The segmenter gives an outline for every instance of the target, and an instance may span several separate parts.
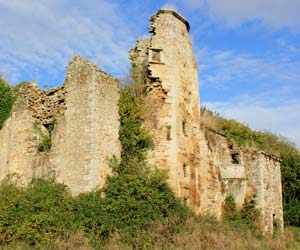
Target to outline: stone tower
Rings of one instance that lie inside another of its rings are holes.
[[[194,58],[191,41],[189,34],[189,24],[183,17],[173,10],[167,9],[160,9],[151,19],[152,24],[149,29],[152,35],[149,39],[138,41],[135,48],[131,50],[130,54],[132,65],[132,74],[135,81],[146,83],[145,109],[145,125],[155,134],[154,149],[149,155],[149,163],[157,166],[167,174],[169,178],[169,183],[177,195],[194,208],[199,207],[199,186],[198,175],[200,159],[199,147],[200,141],[199,137],[200,125],[200,113],[197,65]]]

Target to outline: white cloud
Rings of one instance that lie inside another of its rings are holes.
[[[271,57],[264,55],[260,57],[249,54],[241,54],[231,51],[213,51],[207,48],[202,48],[196,54],[196,58],[203,63],[200,66],[201,91],[205,97],[209,95],[211,100],[216,99],[212,96],[218,96],[219,101],[207,101],[202,104],[220,113],[229,118],[233,118],[248,124],[253,128],[259,130],[269,130],[287,137],[298,144],[300,147],[300,103],[299,99],[300,91],[300,61],[294,55],[294,49],[286,50],[280,54],[275,55]]]
[[[300,1],[298,0],[225,0],[190,0],[185,4],[188,6],[195,9],[200,8],[205,6],[207,10],[212,18],[222,19],[226,20],[229,25],[238,25],[246,21],[253,21],[258,20],[269,26],[278,27],[300,27],[300,17],[299,19]]]
[[[203,85],[218,89],[224,89],[239,84],[243,84],[254,89],[261,87],[275,89],[287,87],[283,90],[287,91],[289,86],[293,88],[300,85],[300,61],[296,59],[293,50],[285,51],[283,53],[270,56],[264,55],[257,56],[249,54],[240,54],[233,51],[221,51],[211,50],[207,48],[202,48],[196,52],[196,59],[201,63],[199,67],[201,83]]]
[[[233,100],[226,102],[211,102],[203,103],[203,105],[213,110],[218,112],[228,118],[237,120],[247,124],[253,129],[262,131],[266,130],[278,134],[282,135],[294,142],[300,147],[300,101],[296,102],[284,103],[277,107],[267,106],[263,105],[260,101],[255,101],[256,98],[251,97],[250,99],[241,98]]]
[[[0,0],[0,25],[1,29],[0,52],[0,71],[11,81],[20,81],[25,79],[20,79],[21,74],[16,72],[25,72],[31,76],[36,77],[46,72],[52,75],[59,74],[65,67],[68,60],[75,54],[80,54],[91,59],[104,69],[111,72],[118,68],[121,72],[127,70],[128,57],[127,52],[129,48],[133,45],[131,32],[120,15],[118,6],[112,2],[100,0],[91,0],[87,5],[86,1],[77,1],[75,6],[72,2],[55,0],[25,0],[21,1],[15,0]]]

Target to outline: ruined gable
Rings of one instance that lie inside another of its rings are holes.
[[[35,82],[21,84],[18,97],[13,109],[11,117],[6,122],[4,127],[0,132],[0,141],[1,145],[0,152],[0,181],[8,175],[13,175],[19,185],[25,185],[30,182],[32,178],[53,177],[67,185],[72,194],[89,191],[102,186],[109,172],[108,159],[114,155],[119,158],[121,149],[118,137],[119,125],[118,107],[119,91],[119,81],[97,68],[94,64],[83,58],[77,56],[72,59],[68,66],[66,78],[64,86],[41,91]],[[39,147],[45,138],[49,141],[51,148],[47,153]]]

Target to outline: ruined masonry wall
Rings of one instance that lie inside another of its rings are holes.
[[[65,183],[73,194],[92,190],[103,185],[110,170],[108,164],[108,160],[114,155],[120,158],[120,151],[121,149],[118,134],[119,129],[118,102],[119,96],[118,81],[99,69],[93,64],[87,60],[79,57],[74,57],[67,67],[67,73],[65,81],[65,95],[66,109],[63,116],[56,120],[57,124],[53,132],[52,141],[52,149],[50,155],[50,161],[59,182]]]
[[[280,161],[276,158],[261,151],[239,148],[235,145],[225,136],[213,130],[203,127],[202,130],[204,133],[201,139],[201,169],[200,173],[201,177],[201,206],[200,213],[215,215],[218,219],[222,217],[222,209],[226,197],[230,195],[234,197],[239,209],[247,202],[254,199],[256,203],[256,207],[260,213],[260,227],[263,233],[273,234],[274,228],[274,224],[278,224],[278,229],[282,231],[283,227],[282,190],[281,178]]]
[[[200,122],[197,66],[194,58],[188,30],[188,24],[183,18],[173,11],[169,10],[161,10],[151,18],[152,24],[150,28],[151,35],[149,44],[148,40],[138,42],[136,47],[131,54],[132,65],[136,65],[148,58],[146,66],[148,73],[146,81],[145,111],[144,114],[145,124],[155,134],[154,149],[149,155],[148,159],[149,163],[157,166],[168,174],[169,178],[169,183],[177,195],[183,199],[190,205],[196,209],[199,205],[199,191],[200,185],[198,177],[200,159],[199,150],[200,150],[199,127]],[[148,43],[148,47],[144,46]]]
[[[261,216],[261,227],[263,232],[269,233],[273,233],[274,225],[277,224],[279,230],[283,231],[283,218],[282,195],[282,189],[281,176],[280,161],[273,156],[267,154],[261,151],[246,151],[244,154],[245,163],[248,180],[248,193],[254,194],[256,202],[257,208],[259,209]]]
[[[283,231],[282,187],[281,182],[280,161],[273,156],[263,152],[238,147],[225,136],[204,126],[200,119],[200,111],[198,81],[198,72],[189,35],[189,24],[185,19],[173,10],[163,9],[151,18],[152,24],[149,29],[152,34],[151,38],[138,41],[135,48],[130,52],[132,67],[132,77],[146,93],[144,97],[144,125],[154,133],[154,149],[149,153],[148,162],[158,167],[168,175],[168,181],[174,192],[198,213],[214,215],[220,219],[225,198],[230,194],[234,197],[239,208],[246,202],[255,199],[257,208],[260,212],[261,229],[265,233],[273,233],[275,222]],[[11,115],[0,132],[0,182],[8,175],[12,175],[15,181],[20,185],[25,185],[35,178],[55,176],[59,182],[65,183],[73,195],[102,187],[110,171],[108,160],[114,155],[119,158],[121,150],[118,134],[120,126],[118,112],[119,88],[118,80],[97,68],[94,64],[87,60],[77,56],[69,62],[64,86],[44,91],[39,90],[35,82],[23,84],[19,90],[19,97],[15,104]],[[52,147],[50,152],[39,152],[38,147],[43,138],[52,136]],[[50,133],[47,129],[50,125],[54,125],[54,130]]]
[[[0,182],[8,175],[12,175],[15,181],[20,185],[26,185],[34,178],[50,177],[54,176],[59,181],[65,183],[73,194],[92,190],[103,185],[110,170],[107,161],[114,155],[119,158],[121,149],[118,135],[119,129],[118,103],[119,97],[119,84],[117,80],[99,69],[93,64],[87,60],[77,56],[72,59],[68,66],[67,74],[64,86],[58,87],[44,91],[39,90],[35,82],[21,84],[19,91],[18,99],[13,108],[12,114],[0,131]],[[52,146],[50,152],[39,152],[38,147],[43,139],[51,136]],[[47,129],[51,125],[55,125],[51,135]]]
[[[9,118],[5,123],[4,127],[0,131],[0,182],[8,175],[11,175],[14,181],[19,185],[23,186],[29,183],[32,178],[39,178],[48,175],[48,171],[46,161],[48,157],[44,154],[37,151],[37,146],[42,139],[42,136],[47,135],[48,131],[36,123],[36,119],[32,115],[31,109],[32,107],[29,101],[27,94],[35,91],[35,87],[29,84],[27,84],[20,88],[20,94],[18,99],[14,105],[11,116]]]

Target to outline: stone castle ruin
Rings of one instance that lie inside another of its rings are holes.
[[[271,233],[276,222],[283,231],[283,218],[280,161],[275,157],[264,152],[239,148],[225,136],[201,124],[197,65],[195,61],[189,34],[189,23],[179,14],[173,10],[161,9],[151,19],[150,38],[138,41],[135,48],[129,52],[132,66],[132,76],[135,81],[145,84],[146,88],[144,103],[146,111],[144,115],[145,125],[154,133],[154,148],[149,154],[148,160],[149,164],[155,165],[168,175],[169,183],[176,195],[200,214],[209,214],[221,218],[225,198],[230,195],[234,197],[239,208],[253,199],[260,214],[262,232]],[[44,91],[39,90],[35,82],[22,85],[11,115],[0,132],[0,181],[9,175],[21,185],[25,185],[35,178],[46,178],[54,175],[58,181],[65,184],[73,195],[102,187],[110,171],[107,160],[113,156],[120,157],[121,147],[118,136],[119,126],[118,106],[119,92],[119,84],[118,80],[99,69],[87,60],[76,55],[68,65],[66,78],[63,86]],[[50,138],[52,146],[49,152],[45,149]]]

